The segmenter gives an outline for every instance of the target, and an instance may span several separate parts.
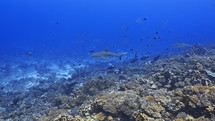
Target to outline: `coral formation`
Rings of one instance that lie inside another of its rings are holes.
[[[215,50],[213,49],[203,47],[200,45],[195,45],[185,52],[185,53],[174,56],[168,55],[165,57],[154,62],[142,62],[133,64],[127,63],[122,64],[116,63],[116,67],[107,70],[104,63],[93,65],[89,65],[89,68],[85,69],[77,69],[70,78],[60,80],[63,82],[55,81],[50,81],[50,83],[41,82],[34,87],[30,88],[28,92],[22,93],[8,93],[0,90],[0,120],[19,120],[58,121],[115,121],[119,120],[136,121],[142,121],[146,120],[157,121],[161,120],[172,121],[206,121],[215,120],[215,83],[214,79],[215,67]]]

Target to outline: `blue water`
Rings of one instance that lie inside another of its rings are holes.
[[[95,78],[96,82],[95,86],[99,86],[106,81],[106,79],[116,74],[117,76],[110,79],[117,85],[113,88],[111,87],[107,90],[113,92],[120,88],[119,84],[132,80],[131,87],[126,84],[121,87],[135,88],[136,81],[142,80],[143,72],[147,69],[140,70],[147,64],[154,64],[155,61],[165,59],[166,55],[172,55],[184,52],[196,44],[203,45],[195,49],[205,52],[204,47],[208,45],[215,47],[215,0],[0,0],[0,121],[9,118],[14,121],[17,114],[21,121],[23,114],[27,121],[28,116],[32,117],[42,117],[44,111],[48,114],[51,103],[61,103],[57,98],[66,95],[71,98],[80,96],[80,101],[84,95],[75,89],[87,84],[85,82]],[[91,57],[92,52],[99,52],[105,49],[115,53],[129,52],[121,60],[117,58],[103,59],[96,59]],[[195,79],[204,80],[206,84],[210,84],[205,75],[210,70],[214,70],[214,68],[209,68],[204,72],[202,69],[198,70],[202,66],[197,60],[191,61],[191,58],[188,65],[198,63],[198,68],[194,74],[194,69],[188,69],[192,76],[199,75]],[[205,111],[200,105],[196,110],[200,109],[208,115],[213,116],[209,110],[213,110],[213,107],[208,106]],[[189,47],[179,48],[174,48],[172,44],[183,43],[190,45]],[[174,113],[165,113],[165,119],[168,114],[181,113],[180,115],[186,115],[182,112],[188,108],[181,110],[179,105],[179,111],[174,109]],[[169,75],[173,73],[167,70],[161,73],[162,82],[157,84],[162,86],[164,75]],[[141,69],[133,68],[123,71],[124,66],[132,66],[136,64]],[[130,108],[137,104],[136,99],[128,103]],[[170,84],[174,81],[170,80],[179,78],[183,73],[180,72],[179,77],[165,80]],[[166,61],[163,65],[149,66],[155,68],[166,67]],[[135,76],[129,77],[133,70],[139,70]],[[177,65],[168,70],[173,70],[178,67],[182,68],[185,65]],[[185,95],[181,99],[186,100],[186,106],[189,95]],[[135,114],[137,119],[141,116],[132,111],[132,115]],[[154,76],[151,80],[146,81],[152,85]],[[145,60],[139,60],[143,56],[148,58]],[[193,110],[187,110],[188,114],[187,118]],[[93,88],[88,88],[94,92],[98,92]],[[171,102],[169,111],[173,111]],[[142,98],[139,105],[142,109]],[[207,55],[203,55],[199,60],[203,59]],[[139,84],[147,82],[143,79]],[[166,109],[158,109],[163,113]],[[78,98],[74,100],[76,104],[79,100]],[[132,61],[132,59],[136,60],[138,56],[139,61]],[[65,109],[67,112],[67,106],[62,105]],[[118,115],[125,115],[118,111]],[[146,87],[142,86],[147,90],[148,88],[148,83]],[[178,83],[179,86],[186,83]],[[97,81],[102,80],[100,85]],[[112,75],[108,77],[109,71]],[[187,85],[192,84],[186,81]],[[39,101],[44,99],[44,103]],[[29,101],[32,106],[28,106]],[[175,105],[178,108],[179,103]],[[123,105],[127,105],[127,101]],[[206,62],[209,62],[207,57]],[[170,95],[174,94],[171,91]],[[86,94],[88,99],[89,94]],[[186,62],[186,60],[180,59]],[[106,76],[103,80],[103,76]],[[108,84],[108,80],[105,89]],[[190,55],[185,56],[190,57]],[[198,75],[200,73],[204,74]]]
[[[56,72],[56,75],[60,75],[58,78],[71,76],[74,68],[84,67],[93,62],[98,63],[107,60],[90,58],[90,51],[98,52],[107,49],[112,52],[119,53],[124,52],[128,52],[121,61],[125,61],[133,58],[136,53],[139,56],[147,55],[153,57],[159,54],[164,54],[168,51],[179,51],[171,45],[181,42],[192,45],[196,44],[209,45],[213,45],[215,42],[215,0],[124,0],[0,0],[0,69],[1,73],[0,76],[2,79],[0,85],[4,86],[13,80],[18,80],[22,78],[29,80],[29,78],[42,79],[51,76],[51,74]],[[121,62],[116,57],[115,62]],[[29,82],[31,86],[33,81]],[[26,85],[29,85],[27,80]],[[37,81],[32,84],[37,83]]]
[[[29,1],[25,0],[1,0],[0,3],[0,29],[1,53],[8,55],[21,55],[29,51],[33,52],[35,56],[40,55],[49,56],[60,55],[88,57],[90,50],[100,51],[106,48],[115,52],[129,51],[132,47],[137,52],[142,54],[149,53],[156,53],[172,46],[170,45],[180,42],[191,44],[213,44],[215,41],[214,32],[215,34],[215,1],[211,0],[175,0],[173,1],[167,0],[86,0],[33,0]],[[159,36],[161,38],[154,40],[152,37]],[[127,30],[120,29],[120,27],[127,27]],[[141,22],[136,22],[137,19],[141,19]],[[147,18],[147,20],[143,22],[143,18]],[[158,35],[154,33],[159,31]]]

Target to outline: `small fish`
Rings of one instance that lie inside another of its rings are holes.
[[[109,63],[107,69],[110,70],[114,69],[116,67],[114,65],[110,64]]]
[[[134,51],[133,47],[132,49],[131,47],[130,51]]]
[[[137,95],[141,95],[141,92],[138,88]]]
[[[144,22],[145,21],[149,18],[144,17],[146,18],[143,18]]]
[[[0,90],[3,90],[4,88],[5,87],[0,87]]]
[[[95,50],[91,50],[88,52],[93,53],[95,52]]]
[[[157,34],[159,34],[159,32],[154,32]]]
[[[138,61],[138,58],[136,53],[134,57],[134,58],[130,60],[130,63],[134,63]]]
[[[160,57],[160,55],[159,55],[155,57],[154,57],[152,62],[153,62],[157,61]]]
[[[126,31],[130,28],[129,27],[125,26],[120,26],[120,30]]]
[[[110,70],[114,69],[116,67],[110,63],[109,62],[107,69]]]
[[[149,56],[143,56],[139,59],[141,60],[145,60],[149,58]]]
[[[154,40],[158,39],[156,38],[158,37],[153,37]]]
[[[109,66],[107,69],[111,70],[115,68],[114,66]]]
[[[25,54],[32,56],[34,54],[32,52],[28,52]]]
[[[134,21],[137,23],[142,23],[142,19],[140,18],[139,18]]]
[[[130,60],[130,63],[134,63],[138,61],[138,58],[134,58]]]
[[[98,52],[91,54],[91,57],[96,58],[104,59],[112,57],[118,57],[121,61],[121,58],[122,56],[127,54],[127,52],[126,52],[119,54],[110,52],[106,49],[103,50],[105,51]]]
[[[179,42],[181,43],[179,43],[172,45],[172,47],[177,48],[187,47],[191,47],[191,45],[183,43]]]

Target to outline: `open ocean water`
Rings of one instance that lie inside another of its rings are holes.
[[[142,121],[146,120],[155,121],[215,121],[215,0],[0,0],[0,121],[119,121]]]

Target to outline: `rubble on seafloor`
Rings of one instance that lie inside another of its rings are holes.
[[[6,93],[2,91],[0,93],[0,119],[8,121],[18,120],[27,121],[129,121],[145,121],[143,120],[152,121],[211,121],[215,120],[215,52],[214,48],[205,48],[200,45],[196,45],[184,53],[173,56],[168,56],[152,63],[148,62],[147,63],[125,64],[119,65],[111,70],[101,69],[98,67],[104,67],[97,65],[95,68],[95,65],[87,70],[82,69],[78,71],[70,78],[63,83],[54,83],[48,86],[43,87],[44,85],[40,84],[30,89],[25,93]],[[82,82],[78,87],[76,82]]]

